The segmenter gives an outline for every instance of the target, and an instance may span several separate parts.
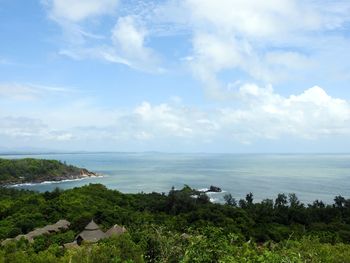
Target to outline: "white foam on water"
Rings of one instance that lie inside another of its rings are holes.
[[[93,176],[80,178],[74,179],[68,179],[56,181],[45,181],[38,183],[25,183],[9,185],[6,187],[11,187],[16,188],[14,187],[30,186],[43,185],[54,184],[58,184],[66,182],[71,182],[80,181],[88,179],[98,178],[99,177],[104,177],[99,175],[100,176]]]

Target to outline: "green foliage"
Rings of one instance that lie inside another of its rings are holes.
[[[67,219],[72,223],[69,231],[36,237],[33,243],[23,240],[8,243],[0,248],[0,262],[119,262],[337,262],[350,262],[350,211],[349,200],[342,197],[336,197],[334,205],[327,205],[318,200],[305,207],[295,195],[279,194],[275,201],[268,199],[254,203],[253,194],[248,194],[245,199],[241,199],[238,207],[232,196],[226,196],[226,204],[211,204],[205,194],[201,194],[187,186],[180,190],[172,189],[168,195],[155,193],[124,194],[99,184],[95,184],[63,191],[58,189],[51,192],[41,193],[4,188],[0,188],[0,239],[12,237],[55,222],[60,219]],[[96,244],[85,245],[77,248],[64,249],[62,245],[72,241],[91,219],[92,217],[105,230],[116,224],[123,225],[128,229],[128,233],[114,238],[102,240]]]
[[[140,263],[144,262],[142,256],[142,252],[138,245],[133,242],[128,234],[125,234],[120,236],[109,238],[111,239],[104,240],[96,244],[88,246],[84,246],[68,251],[67,252],[70,262],[79,263],[92,262],[105,263],[116,262],[114,263],[125,262],[131,262]]]
[[[73,166],[64,164],[59,161],[55,160],[48,160],[38,159],[26,158],[24,159],[0,159],[0,185],[18,183],[32,182],[48,180],[55,180],[58,178],[63,178],[66,176],[79,176],[81,169]]]

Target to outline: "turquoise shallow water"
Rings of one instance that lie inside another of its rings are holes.
[[[112,189],[117,189],[122,192],[134,193],[139,192],[168,192],[171,187],[180,188],[185,184],[195,188],[204,188],[214,185],[221,187],[225,192],[229,192],[237,199],[244,197],[246,193],[253,192],[256,201],[268,198],[275,198],[278,193],[296,193],[300,200],[304,202],[311,202],[317,199],[332,203],[334,196],[340,194],[348,198],[350,197],[350,155],[329,155],[323,154],[293,155],[281,154],[277,155],[231,154],[176,154],[154,153],[90,153],[85,154],[20,155],[4,156],[2,158],[20,158],[29,157],[61,160],[71,164],[86,168],[104,175],[104,177],[57,183],[48,183],[33,185],[17,186],[23,188],[40,191],[53,190],[56,186],[65,189],[92,183],[101,183]],[[222,200],[223,194],[212,194],[212,198],[218,201]]]

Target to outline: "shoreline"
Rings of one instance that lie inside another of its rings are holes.
[[[53,184],[57,184],[67,182],[81,181],[87,179],[93,178],[104,177],[102,174],[97,174],[90,172],[88,173],[90,174],[86,174],[75,177],[69,178],[60,179],[56,180],[45,180],[39,181],[23,182],[21,183],[17,182],[0,185],[0,187],[4,187],[13,188],[24,186],[33,186],[38,185]]]

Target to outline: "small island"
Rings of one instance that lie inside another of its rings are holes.
[[[41,183],[45,181],[54,181],[71,180],[97,176],[99,176],[93,172],[91,172],[84,168],[79,168],[75,166],[67,164],[57,160],[51,160],[28,158],[22,159],[0,159],[0,186],[7,185],[19,184],[28,183]]]

